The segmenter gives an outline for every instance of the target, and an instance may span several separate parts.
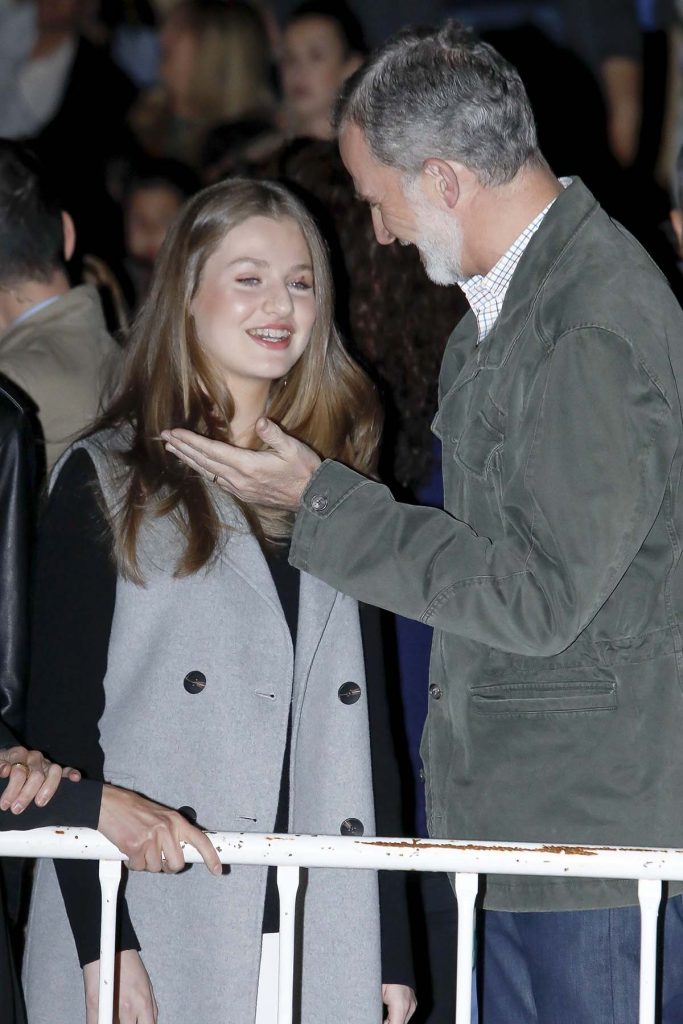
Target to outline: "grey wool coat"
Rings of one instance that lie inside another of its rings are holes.
[[[268,832],[275,822],[291,698],[290,831],[338,835],[345,818],[360,818],[368,835],[375,831],[363,655],[356,602],[302,573],[296,653],[269,569],[259,545],[228,498],[215,497],[234,529],[211,567],[185,579],[172,576],[180,540],[167,518],[145,525],[139,548],[148,585],[142,588],[118,576],[104,687],[106,706],[99,724],[107,778],[172,806],[191,805],[203,827],[232,831]],[[165,1024],[209,1023],[250,1024],[254,1020],[266,875],[265,867],[235,866],[217,880],[198,864],[177,876],[130,874],[126,889],[127,903]],[[310,871],[303,901],[301,1021],[305,1024],[339,1021],[358,1024],[380,1019],[380,950],[377,878],[373,871]],[[37,872],[29,922],[24,978],[30,1024],[84,1020],[82,977],[52,863],[41,862]],[[93,460],[109,511],[118,499],[111,457],[122,438],[108,431],[81,443]],[[362,698],[350,706],[339,701],[338,686],[350,679],[360,684]],[[183,685],[190,673],[199,671],[207,681],[199,693]]]

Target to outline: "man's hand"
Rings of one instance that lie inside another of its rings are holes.
[[[382,1000],[387,1009],[386,1024],[406,1024],[414,1014],[417,1004],[414,991],[407,986],[396,984],[383,984],[382,989]]]
[[[217,483],[246,502],[297,510],[304,491],[321,460],[310,448],[286,434],[272,421],[262,418],[256,424],[256,433],[270,448],[266,451],[256,452],[206,438],[185,429],[176,429],[161,432],[167,449],[204,477]]]
[[[80,781],[81,775],[77,770],[69,767],[64,768],[45,759],[41,752],[21,746],[16,746],[0,750],[0,778],[10,778],[0,801],[0,810],[5,811],[11,808],[12,813],[19,814],[33,801],[40,807],[45,806],[55,794],[62,778],[67,778],[74,782]]]
[[[133,870],[176,872],[182,870],[185,865],[181,842],[190,843],[202,857],[211,872],[219,876],[222,870],[220,859],[213,845],[203,832],[191,824],[179,813],[147,799],[133,792],[105,784],[103,790],[98,829],[128,857],[128,867]]]
[[[137,950],[126,950],[116,955],[115,975],[114,1020],[116,1024],[156,1024],[158,1016],[158,1009],[149,977]],[[99,960],[84,965],[83,973],[86,1007],[86,1024],[97,1024],[99,999]]]

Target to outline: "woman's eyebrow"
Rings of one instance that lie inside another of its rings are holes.
[[[256,265],[266,267],[270,265],[269,261],[265,259],[248,256],[240,256],[230,261],[227,265],[232,266],[236,264],[245,262],[252,263]],[[303,262],[289,267],[290,271],[299,271],[301,270],[312,271],[312,264]]]

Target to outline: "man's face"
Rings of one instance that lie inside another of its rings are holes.
[[[374,231],[379,244],[388,245],[397,240],[406,244],[417,242],[418,226],[414,210],[406,197],[403,185],[404,177],[400,171],[382,164],[375,160],[366,144],[361,130],[354,124],[349,124],[340,134],[339,145],[341,157],[353,180],[358,197],[369,204]]]
[[[405,176],[398,170],[379,163],[372,155],[358,126],[352,123],[341,132],[339,143],[342,160],[353,179],[358,196],[370,205],[374,231],[378,242],[384,246],[397,240],[402,244],[415,244],[429,278],[437,284],[448,285],[458,283],[464,276],[461,265],[462,235],[455,217],[439,210],[429,202],[422,190],[418,178],[407,184]]]

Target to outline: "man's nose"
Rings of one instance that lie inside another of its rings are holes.
[[[380,210],[377,208],[372,208],[371,213],[374,232],[377,240],[380,245],[387,245],[391,244],[396,240],[396,236],[389,232],[384,224]]]

